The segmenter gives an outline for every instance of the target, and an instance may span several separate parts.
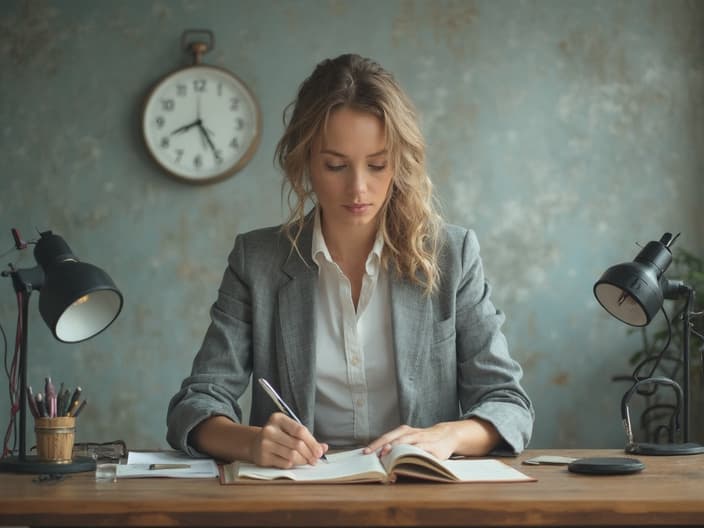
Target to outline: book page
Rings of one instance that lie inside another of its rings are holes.
[[[233,483],[237,481],[250,482],[254,480],[262,480],[267,481],[285,479],[300,482],[359,482],[386,481],[386,474],[378,458],[374,453],[364,455],[361,448],[353,450],[330,454],[326,454],[328,461],[321,460],[314,466],[310,465],[298,466],[287,470],[283,469],[260,467],[250,463],[238,463],[238,471],[228,476],[228,471],[224,471],[225,478],[223,483]]]
[[[399,445],[394,447],[390,453],[382,457],[382,462],[392,476],[401,475],[430,480],[449,482],[524,482],[537,480],[496,459],[457,459],[441,461],[426,451],[411,445]]]

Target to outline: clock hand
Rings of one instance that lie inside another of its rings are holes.
[[[202,124],[203,123],[199,121],[198,126],[203,136],[207,142],[211,149],[214,154],[216,153],[216,149],[207,130],[206,129]]]
[[[199,129],[198,129],[201,140],[203,150],[207,150],[207,149],[209,146],[207,142],[207,139],[203,132],[203,131],[199,126]]]
[[[198,119],[196,121],[180,127],[172,131],[170,135],[173,135],[183,133],[195,126],[203,126],[201,125],[201,121],[202,120]]]

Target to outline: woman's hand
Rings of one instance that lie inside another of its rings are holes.
[[[363,452],[368,453],[378,451],[379,457],[387,454],[393,446],[400,444],[410,444],[425,450],[441,460],[447,459],[454,454],[472,456],[479,456],[487,454],[498,442],[500,437],[497,431],[489,422],[476,418],[471,418],[464,420],[449,422],[442,422],[428,428],[414,428],[407,425],[400,426],[386,433],[369,444]]]
[[[271,415],[268,421],[258,432],[253,439],[250,458],[256,465],[288,469],[296,465],[310,464],[314,465],[328,449],[328,444],[318,443],[306,427],[298,423],[282,413],[278,412]]]

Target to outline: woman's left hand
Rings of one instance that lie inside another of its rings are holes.
[[[475,418],[451,422],[442,422],[428,428],[414,428],[407,425],[400,426],[386,433],[372,442],[365,448],[364,453],[378,452],[379,456],[387,454],[394,445],[403,444],[414,445],[430,453],[440,460],[448,459],[452,454],[458,454],[471,456],[484,455],[490,451],[499,440],[499,436],[495,428],[488,422]]]

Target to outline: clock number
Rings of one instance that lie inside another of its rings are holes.
[[[244,120],[241,118],[237,118],[236,121],[236,130],[242,130],[244,126]]]
[[[198,169],[200,169],[203,163],[202,158],[200,154],[199,154],[195,156],[194,161],[194,166]]]
[[[164,111],[173,111],[174,107],[174,103],[173,99],[165,99],[161,101],[162,103],[162,107]]]
[[[202,79],[197,79],[193,81],[194,87],[194,91],[199,92],[205,92],[206,88],[206,80]]]
[[[218,96],[222,96],[222,84],[220,81],[217,86],[217,94]]]
[[[182,149],[176,149],[176,163],[180,163],[180,159],[181,160],[184,153],[184,150]]]
[[[214,153],[216,164],[221,165],[223,162],[222,154],[220,150],[215,150]]]
[[[160,144],[162,148],[166,149],[167,148],[168,148],[170,144],[169,139],[168,137],[163,137]]]
[[[231,103],[230,110],[234,111],[238,110],[240,102],[240,99],[236,97],[232,97],[234,98],[231,98]]]
[[[178,84],[176,88],[177,94],[177,96],[183,97],[186,96],[187,92],[187,86],[184,84]]]
[[[158,128],[163,128],[165,121],[163,117],[162,116],[158,116],[156,119],[156,124]]]
[[[236,137],[230,142],[230,146],[235,149],[239,149],[240,147],[237,137]]]

